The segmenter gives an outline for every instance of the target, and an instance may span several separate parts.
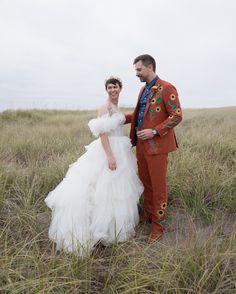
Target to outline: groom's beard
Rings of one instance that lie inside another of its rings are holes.
[[[147,82],[147,78],[142,76],[137,75],[137,76],[140,80],[140,82]]]

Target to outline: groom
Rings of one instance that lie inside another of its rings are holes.
[[[141,88],[136,107],[133,113],[126,115],[126,119],[125,123],[131,123],[130,137],[133,146],[136,146],[136,151],[139,176],[144,186],[144,208],[140,216],[140,222],[151,221],[151,232],[148,237],[148,241],[152,242],[160,239],[164,231],[164,222],[166,218],[167,200],[167,193],[166,180],[168,157],[168,153],[176,150],[178,146],[173,128],[182,121],[182,113],[176,88],[168,82],[160,79],[156,74],[156,64],[155,60],[152,56],[145,54],[135,58],[134,63],[136,75],[142,82],[146,82],[145,86]]]

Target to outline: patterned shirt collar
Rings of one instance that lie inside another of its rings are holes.
[[[154,86],[159,78],[157,75],[151,82],[147,83],[146,82],[145,89],[146,87],[149,91],[153,85]]]

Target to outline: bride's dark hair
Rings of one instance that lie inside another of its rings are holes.
[[[122,82],[118,77],[114,77],[112,76],[108,78],[105,82],[105,88],[107,89],[108,84],[112,84],[114,85],[118,84],[121,89],[122,89]]]

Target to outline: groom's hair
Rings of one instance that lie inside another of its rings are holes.
[[[144,55],[141,55],[135,58],[133,64],[135,64],[140,61],[142,61],[142,63],[146,66],[150,65],[150,63],[153,67],[153,70],[155,73],[156,69],[156,64],[155,60],[152,56],[147,54],[142,54]]]
[[[114,85],[118,84],[121,89],[122,89],[122,82],[119,78],[111,76],[111,77],[106,80],[105,83],[105,88],[107,89],[108,84],[112,84]]]

